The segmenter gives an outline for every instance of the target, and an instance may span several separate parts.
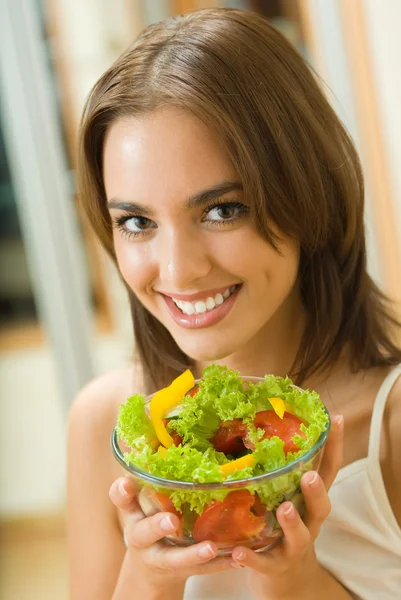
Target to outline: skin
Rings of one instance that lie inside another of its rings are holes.
[[[266,339],[284,338],[287,351],[295,332],[299,336],[304,322],[299,294],[295,288],[299,258],[299,244],[282,235],[281,256],[259,236],[250,216],[246,214],[233,223],[218,221],[218,209],[205,214],[211,203],[190,209],[186,208],[188,197],[223,182],[238,182],[239,178],[218,139],[199,121],[188,114],[165,108],[140,120],[118,121],[108,132],[104,154],[104,177],[107,197],[135,203],[148,208],[146,214],[150,227],[134,238],[114,227],[114,243],[118,264],[124,279],[147,309],[168,328],[177,343],[188,355],[201,362],[224,360],[235,352],[231,360],[243,362],[247,356],[254,370],[257,355],[263,354]],[[232,311],[224,320],[212,327],[193,330],[185,329],[174,323],[159,292],[186,294],[229,286],[242,282],[243,287]],[[225,202],[232,200],[249,205],[242,192],[236,191],[221,197]],[[109,208],[113,220],[124,215],[124,211]],[[124,227],[138,227],[132,218]]]
[[[281,233],[281,254],[276,253],[257,233],[250,214],[222,226],[211,222],[223,216],[217,208],[207,213],[209,205],[186,207],[189,197],[222,182],[239,180],[218,138],[193,116],[168,108],[138,120],[116,121],[107,135],[104,153],[104,182],[114,225],[114,241],[118,265],[125,280],[146,308],[167,327],[181,348],[196,360],[198,373],[208,362],[219,362],[242,372],[263,375],[267,372],[285,375],[295,355],[305,320],[297,286],[299,245]],[[285,502],[276,513],[285,533],[285,542],[265,556],[237,546],[230,557],[216,557],[216,545],[208,541],[185,549],[166,546],[162,541],[169,525],[172,532],[177,526],[177,516],[161,513],[145,519],[137,504],[133,487],[109,451],[109,436],[122,400],[141,388],[140,381],[129,367],[93,381],[78,397],[70,414],[68,495],[71,568],[71,597],[75,600],[124,600],[131,597],[133,589],[145,600],[182,598],[186,579],[192,575],[248,567],[249,588],[259,600],[315,599],[324,585],[326,600],[349,598],[347,591],[317,564],[313,543],[331,508],[327,492],[341,465],[366,456],[371,410],[378,389],[388,369],[372,369],[356,375],[350,372],[346,353],[328,374],[316,373],[304,386],[316,389],[333,415],[333,425],[320,473],[308,472],[301,481],[308,509],[304,523],[291,503]],[[203,291],[239,283],[243,285],[231,312],[216,326],[195,330],[184,329],[173,321],[159,292],[184,293]],[[394,386],[385,415],[382,463],[383,475],[396,518],[401,521],[400,476],[395,463],[396,438],[401,430],[401,383]],[[116,200],[147,206],[146,220],[137,220],[132,210],[124,227],[132,229],[145,226],[145,234],[131,238],[114,223],[127,212],[115,207]],[[248,202],[240,190],[221,197],[220,201]],[[128,537],[128,549],[123,545],[123,528]],[[88,460],[82,461],[82,448]]]

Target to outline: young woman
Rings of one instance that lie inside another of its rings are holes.
[[[364,188],[360,165],[352,142],[323,95],[310,68],[284,38],[262,18],[251,13],[225,9],[200,11],[150,26],[97,82],[88,101],[82,123],[78,176],[83,206],[100,240],[115,261],[129,293],[139,365],[112,372],[89,384],[78,397],[70,414],[68,495],[71,566],[71,599],[80,600],[256,598],[260,600],[340,600],[353,597],[386,600],[398,598],[401,587],[401,473],[396,463],[397,438],[401,433],[401,351],[392,337],[399,333],[387,301],[367,274],[364,222]],[[285,533],[285,543],[265,555],[238,546],[229,557],[216,557],[216,544],[207,541],[184,549],[164,545],[163,536],[178,527],[176,515],[162,513],[146,519],[137,506],[134,490],[111,455],[109,441],[119,406],[133,392],[147,393],[167,385],[188,366],[198,375],[212,361],[251,375],[288,374],[302,386],[316,389],[333,415],[333,425],[320,475],[310,471],[301,480],[308,507],[304,523],[290,502],[282,504],[277,514]]]

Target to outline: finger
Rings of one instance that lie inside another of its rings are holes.
[[[186,548],[169,546],[160,544],[152,547],[144,555],[147,564],[167,571],[182,570],[187,570],[191,575],[198,574],[208,574],[232,569],[232,556],[222,557],[217,556],[218,550],[217,546],[214,542],[206,541]]]
[[[311,541],[311,536],[309,531],[292,502],[285,502],[276,510],[276,516],[284,532],[284,543],[285,551],[288,557],[301,555],[307,548]]]
[[[263,574],[268,574],[269,572],[273,572],[274,564],[269,554],[257,553],[246,547],[238,546],[232,552],[232,556],[233,560],[232,565],[234,567],[246,567]]]
[[[277,510],[276,515],[284,533],[284,543],[283,541],[284,554],[289,558],[301,554],[308,548],[311,538],[307,528],[301,519],[293,504],[289,502],[284,502]],[[275,572],[281,567],[285,567],[285,562],[283,562],[283,554],[281,551],[279,563],[276,559],[275,555],[271,554],[256,553],[248,548],[239,546],[233,549],[232,556],[234,560],[233,566],[247,567],[263,574]]]
[[[142,518],[138,519],[136,515],[129,516],[126,521],[126,536],[128,545],[138,549],[144,549],[148,548],[167,535],[174,533],[178,528],[180,524],[177,516],[173,514],[165,512],[160,512],[152,516],[145,518],[142,513]]]
[[[323,523],[329,515],[331,510],[331,503],[324,483],[317,472],[311,471],[303,476],[301,480],[301,487],[306,503],[306,509],[304,519],[305,524],[309,530],[312,540],[315,540]]]
[[[122,511],[124,517],[128,517],[134,515],[142,519],[144,516],[136,500],[136,492],[134,484],[129,478],[122,477],[114,481],[109,490],[109,496],[114,505]]]
[[[320,475],[325,485],[327,490],[329,490],[343,462],[343,438],[344,422],[342,414],[333,418],[331,430],[326,443],[322,460],[319,470]]]

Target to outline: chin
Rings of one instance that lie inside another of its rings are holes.
[[[213,362],[221,360],[229,356],[238,350],[238,345],[230,342],[229,340],[222,340],[220,336],[219,339],[215,339],[213,335],[207,340],[202,340],[202,342],[194,343],[193,339],[186,344],[186,340],[180,340],[176,339],[176,342],[182,351],[194,361],[205,362]]]

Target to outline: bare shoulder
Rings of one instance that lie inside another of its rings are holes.
[[[399,467],[399,441],[401,437],[401,372],[400,375],[394,384],[388,398],[383,419],[382,437],[383,441],[382,448],[382,467],[383,477],[386,487],[389,500],[396,518],[401,527],[401,471]]]
[[[395,425],[401,425],[401,370],[398,370],[399,375],[392,387],[388,398],[387,405],[388,409],[387,412],[392,419]]]
[[[136,385],[135,378],[137,370],[131,365],[107,373],[89,382],[79,393],[74,401],[69,414],[68,429],[68,487],[71,488],[71,482],[78,481],[78,473],[90,479],[103,494],[103,498],[107,497],[108,489],[116,475],[116,462],[113,457],[110,448],[110,438],[117,416],[119,406],[131,395],[135,392],[140,392],[140,382]]]
[[[68,491],[75,488],[80,479],[84,478],[91,481],[106,503],[109,488],[116,475],[116,462],[113,457],[110,448],[110,438],[117,417],[119,405],[123,403],[134,391],[139,391],[134,381],[135,373],[133,365],[109,372],[91,381],[81,390],[74,401],[69,414],[68,429]]]
[[[392,387],[387,400],[383,420],[383,445],[386,451],[386,455],[392,454],[395,459],[397,447],[399,447],[399,440],[401,436],[401,371],[399,371],[399,375]]]
[[[98,426],[112,416],[116,414],[118,407],[128,396],[135,392],[142,391],[136,387],[134,366],[130,365],[114,370],[92,380],[79,392],[72,406],[70,413],[70,420],[89,413],[92,417],[90,421],[93,426]],[[141,387],[140,380],[137,387]]]
[[[119,405],[135,392],[141,391],[136,384],[134,366],[116,370],[93,380],[81,390],[71,407],[68,426],[67,505],[71,597],[75,600],[105,600],[111,598],[125,552],[124,546],[114,507],[109,498],[109,489],[113,481],[122,474],[110,448],[110,438],[117,414]]]

